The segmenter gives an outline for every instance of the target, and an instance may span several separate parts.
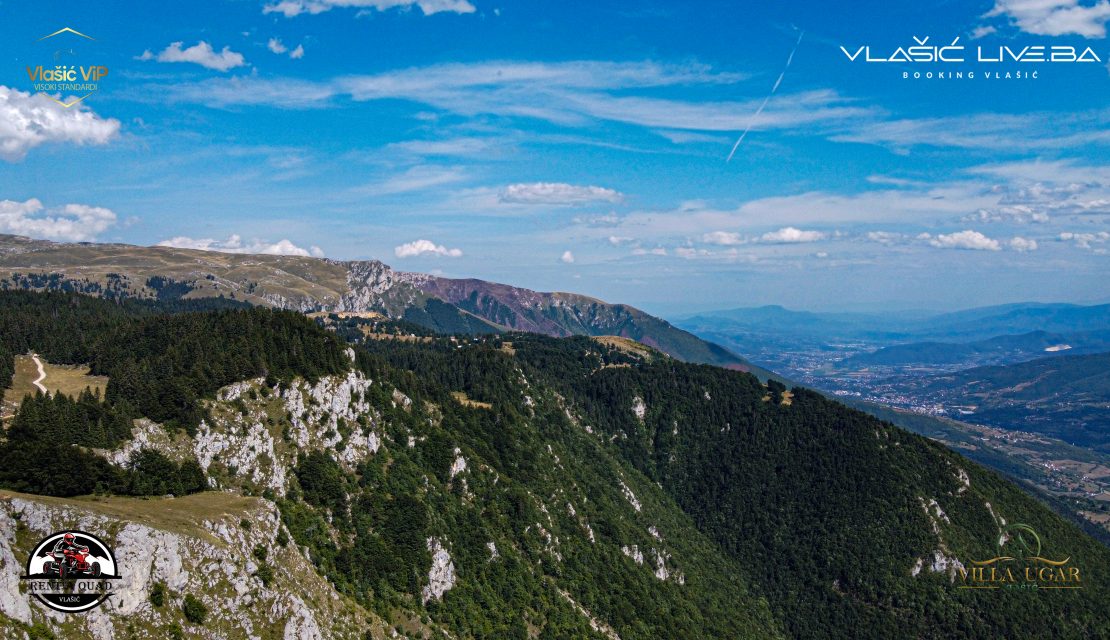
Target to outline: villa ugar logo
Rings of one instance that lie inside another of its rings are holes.
[[[1071,557],[1053,558],[1046,553],[1041,538],[1030,525],[1014,523],[1005,527],[1000,536],[998,544],[998,553],[993,558],[971,561],[969,566],[961,571],[965,589],[1082,589],[1081,569],[1072,561]]]
[[[88,611],[103,603],[112,593],[113,581],[120,578],[118,567],[111,549],[101,540],[94,535],[83,531],[68,530],[54,533],[42,539],[32,551],[27,560],[25,575],[20,578],[27,582],[27,591],[47,607],[61,612],[72,613]]]

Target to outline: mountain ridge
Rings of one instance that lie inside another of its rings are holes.
[[[442,332],[487,333],[508,330],[529,331],[557,337],[573,335],[615,335],[634,339],[679,359],[748,371],[754,367],[741,357],[630,305],[607,303],[589,295],[561,292],[543,292],[473,278],[453,279],[422,273],[399,271],[378,260],[336,260],[312,257],[222,253],[159,246],[145,247],[112,243],[62,243],[0,234],[0,289],[73,291],[110,298],[164,299],[218,297],[304,312],[334,311],[351,312],[379,311],[392,318],[405,319]],[[451,306],[428,305],[434,299]]]

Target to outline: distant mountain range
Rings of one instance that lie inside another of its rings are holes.
[[[963,404],[970,412],[961,419],[979,423],[1047,434],[1073,444],[1110,453],[1110,353],[1047,357],[1010,365],[978,367],[934,378],[926,390],[942,398],[950,405]]]
[[[0,289],[75,291],[110,298],[120,297],[162,300],[223,297],[250,303],[303,311],[378,312],[392,318],[400,318],[440,332],[492,333],[510,330],[529,331],[557,337],[573,335],[614,335],[634,339],[681,360],[751,371],[751,364],[725,349],[633,307],[571,293],[546,293],[474,279],[449,279],[426,274],[397,271],[379,261],[338,261],[308,257],[231,254],[162,247],[142,247],[122,244],[58,243],[0,234]]]
[[[984,307],[936,315],[921,311],[892,312],[883,314],[853,313],[819,313],[789,310],[780,306],[768,306],[708,312],[677,318],[677,325],[693,330],[721,333],[762,333],[803,336],[820,336],[827,340],[840,339],[858,339],[895,342],[939,341],[944,342],[974,342],[1002,335],[1014,335],[1040,331],[1052,333],[1110,332],[1110,304],[1086,306],[1073,304],[1028,302]]]
[[[884,347],[872,352],[858,353],[839,362],[837,367],[849,369],[870,366],[900,366],[918,364],[938,365],[957,364],[975,359],[994,361],[1000,363],[1022,361],[1053,354],[1075,354],[1110,349],[1110,332],[1052,333],[1043,330],[1015,335],[1002,335],[972,342],[914,342]]]

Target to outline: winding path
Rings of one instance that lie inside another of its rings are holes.
[[[46,379],[46,375],[43,364],[36,354],[32,353],[31,356],[37,367],[39,376],[32,384],[38,388],[43,394],[48,393],[47,389],[41,382]]]

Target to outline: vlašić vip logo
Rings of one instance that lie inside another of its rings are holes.
[[[44,57],[45,52],[50,51],[50,58],[26,67],[28,78],[35,93],[43,95],[64,107],[69,108],[80,103],[100,89],[100,84],[109,73],[108,66],[88,61],[90,43],[94,43],[94,38],[69,27],[65,27],[38,39],[39,49],[34,55]]]

